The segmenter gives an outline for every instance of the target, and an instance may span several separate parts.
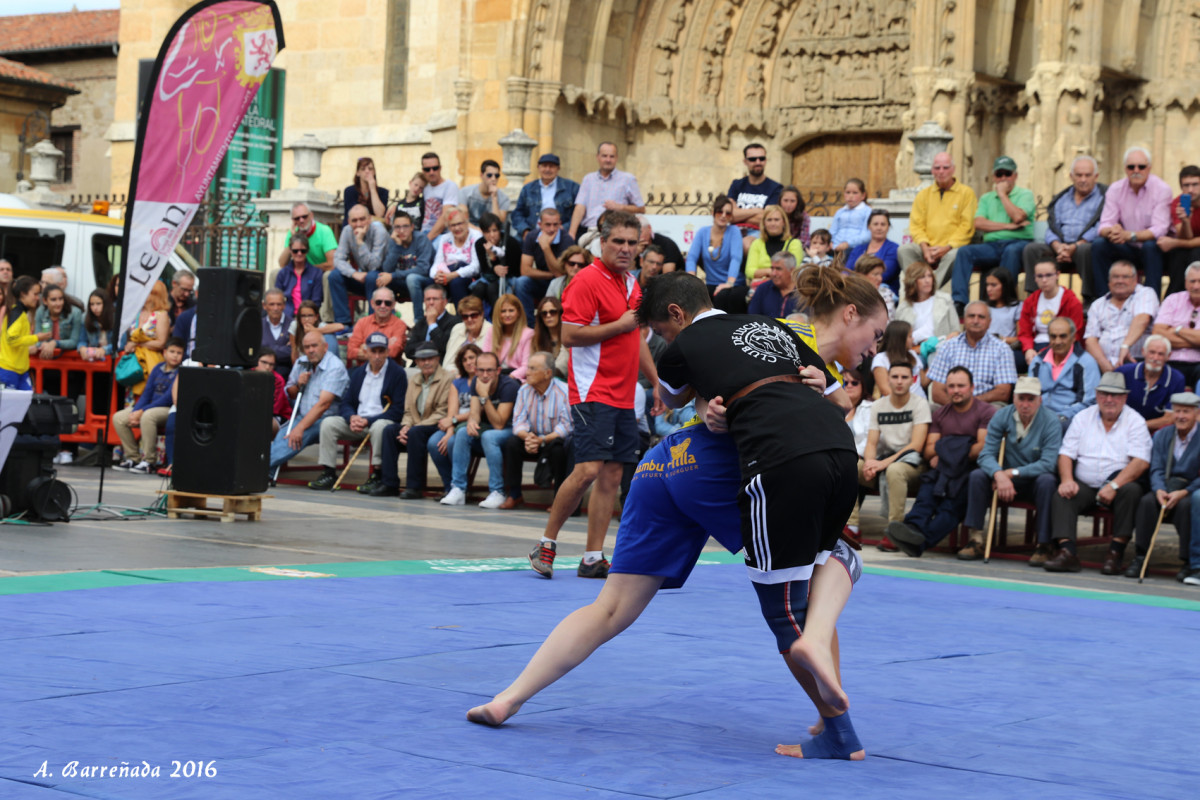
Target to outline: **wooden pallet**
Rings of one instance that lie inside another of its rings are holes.
[[[273,496],[260,494],[236,496],[203,494],[170,490],[163,492],[167,497],[167,519],[180,519],[182,515],[191,515],[197,518],[217,518],[222,522],[233,522],[236,514],[245,514],[248,521],[257,521],[261,519],[262,509],[262,500]],[[209,499],[219,500],[222,504],[220,508],[209,508]]]

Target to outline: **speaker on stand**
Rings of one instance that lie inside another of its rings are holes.
[[[210,267],[196,270],[200,288],[197,299],[196,338],[192,358],[207,365],[255,367],[262,337],[263,274],[255,271]]]
[[[175,490],[212,495],[242,495],[267,491],[269,454],[272,437],[271,413],[274,393],[274,377],[271,373],[243,370],[185,367],[180,369],[176,425],[176,437],[172,479]]]

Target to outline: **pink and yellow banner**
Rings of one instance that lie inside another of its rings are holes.
[[[128,331],[135,323],[153,285],[196,212],[237,129],[284,42],[279,14],[274,0],[204,0],[188,10],[171,28],[152,71],[150,86],[142,106],[125,227],[126,243],[119,296],[121,312],[119,333]]]

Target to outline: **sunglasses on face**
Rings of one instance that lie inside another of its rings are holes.
[[[546,317],[553,317],[558,316],[561,312],[556,309],[545,309],[540,312],[541,316]]]
[[[1013,172],[1009,170],[996,170],[994,173],[994,177],[999,178],[1004,178],[1012,176]]]
[[[753,163],[760,163],[766,161],[766,156],[747,156],[746,160]]]
[[[1127,164],[1125,168],[1128,171],[1144,171],[1148,169],[1148,164]]]
[[[846,386],[857,386],[861,385],[861,381],[847,380],[844,382]]]
[[[307,214],[303,215],[292,216],[292,220],[297,222],[302,221],[307,219],[312,215]]]
[[[428,173],[440,171],[440,165],[435,166],[428,166],[422,167],[422,171]]]
[[[481,313],[477,312],[473,312],[471,313],[464,313],[460,316],[464,321],[469,320],[477,319],[481,317]]]
[[[567,262],[567,264],[575,267],[582,268],[586,266],[586,262],[578,261],[574,261],[572,260]]]
[[[497,173],[493,173],[489,172],[490,173],[485,173],[485,177],[488,178],[498,178],[500,177],[500,173],[496,172]]]
[[[308,251],[308,249],[291,249],[291,253],[296,254],[306,254]]]
[[[377,299],[373,301],[375,306],[386,307],[393,307],[396,303],[393,301],[381,299]]]

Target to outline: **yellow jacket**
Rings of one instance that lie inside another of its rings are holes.
[[[910,215],[909,232],[912,242],[940,246],[948,245],[956,248],[969,244],[974,234],[974,219],[976,215],[977,197],[971,188],[956,180],[951,188],[943,191],[935,184],[920,191],[915,198]]]
[[[28,372],[30,367],[29,347],[38,343],[38,336],[31,332],[29,314],[23,310],[10,325],[5,319],[5,329],[3,334],[0,338],[0,368],[11,371],[19,375]]]

